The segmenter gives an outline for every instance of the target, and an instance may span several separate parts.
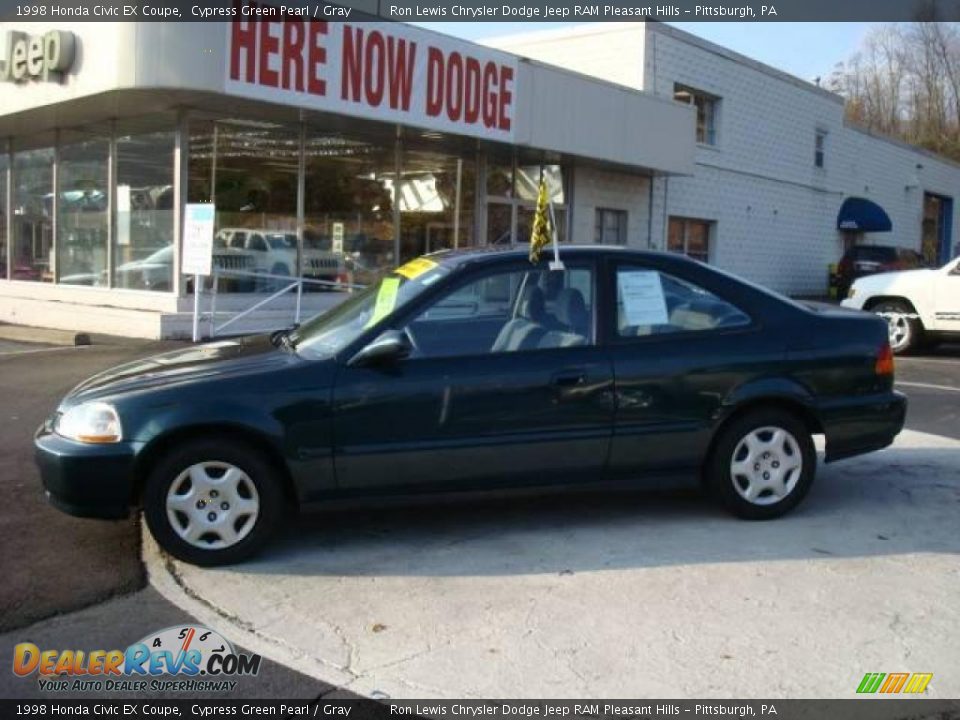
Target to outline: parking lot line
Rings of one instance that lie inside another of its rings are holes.
[[[24,350],[0,351],[0,357],[16,356],[20,355],[42,353],[70,350],[79,350],[90,346],[84,346],[61,346]]]
[[[895,385],[906,387],[913,387],[927,389],[948,391],[960,393],[960,388],[956,387],[936,384],[923,383],[904,381],[897,381]]]
[[[902,363],[904,367],[909,367],[914,364],[930,364],[947,365],[957,367],[957,359],[933,357],[910,357],[908,358],[899,358],[897,363]]]

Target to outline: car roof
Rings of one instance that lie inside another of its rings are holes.
[[[906,251],[912,249],[898,246],[879,244],[872,244],[870,245],[856,245],[848,249],[848,252],[859,253],[857,252],[866,251],[868,252],[873,250],[886,251]]]
[[[696,262],[680,254],[636,249],[622,246],[591,244],[561,244],[559,250],[560,259],[572,257],[580,258],[606,256],[628,257],[636,260],[661,261],[698,264]],[[512,259],[525,259],[529,257],[529,245],[518,245],[507,248],[492,246],[473,247],[465,249],[449,250],[441,250],[424,256],[445,265],[454,266],[477,262],[491,262]],[[541,251],[541,260],[552,260],[553,254],[552,247],[548,246]]]

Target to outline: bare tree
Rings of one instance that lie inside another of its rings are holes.
[[[955,23],[920,21],[914,23],[877,26],[867,36],[858,52],[847,61],[838,65],[828,82],[828,87],[846,98],[846,117],[850,122],[960,159],[960,27]]]

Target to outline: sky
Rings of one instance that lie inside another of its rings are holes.
[[[826,80],[837,62],[845,60],[857,50],[872,23],[847,23],[713,22],[707,23],[678,22],[669,24],[735,51],[809,81],[819,76]],[[577,23],[547,22],[538,23],[524,22],[429,22],[416,24],[441,32],[471,40],[573,25]]]

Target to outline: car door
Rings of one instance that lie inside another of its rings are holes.
[[[936,326],[938,330],[948,332],[960,332],[960,260],[956,260],[937,276],[935,292],[935,302],[934,307]]]
[[[565,272],[549,273],[523,263],[477,272],[458,282],[412,316],[390,324],[413,340],[410,357],[386,367],[341,367],[334,387],[335,465],[340,490],[400,488],[465,489],[557,483],[599,479],[606,462],[612,428],[612,366],[608,353],[596,345],[596,273],[592,264],[571,264]]]
[[[747,378],[761,374],[764,368],[783,359],[783,346],[760,331],[759,325],[749,314],[694,281],[643,263],[624,260],[611,267],[611,287],[616,303],[610,335],[616,380],[616,408],[609,471],[611,478],[638,477],[650,471],[684,471],[698,466],[709,443],[711,426],[728,392]]]

